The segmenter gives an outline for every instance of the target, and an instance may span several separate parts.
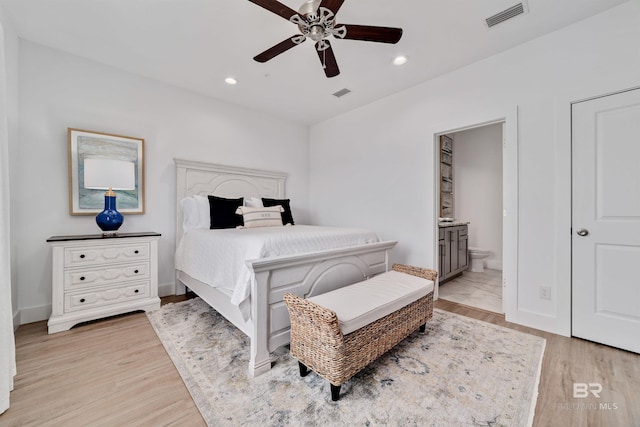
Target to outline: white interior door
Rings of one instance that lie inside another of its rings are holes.
[[[572,109],[572,335],[616,347],[640,353],[640,89],[638,89],[573,104]]]

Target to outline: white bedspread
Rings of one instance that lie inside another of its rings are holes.
[[[252,276],[244,261],[276,256],[298,254],[378,242],[379,238],[373,231],[357,228],[327,227],[300,225],[293,226],[211,230],[205,229],[192,229],[184,235],[176,251],[176,268],[205,283],[232,292],[231,303],[240,306],[250,295]]]

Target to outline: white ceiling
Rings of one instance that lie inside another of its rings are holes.
[[[623,3],[628,0],[527,0],[529,13],[488,29],[483,19],[516,4],[519,0],[346,0],[336,17],[339,23],[387,26],[404,28],[403,38],[395,45],[348,40],[331,40],[341,74],[331,79],[326,78],[312,42],[308,41],[265,63],[257,63],[251,58],[273,45],[298,33],[295,25],[246,0],[0,0],[0,5],[8,14],[21,38],[217,98],[306,124],[316,123],[500,52]],[[408,56],[409,62],[403,66],[395,66],[390,62],[398,53]],[[296,11],[304,0],[281,0],[285,4]],[[331,95],[343,87],[353,92],[339,99]],[[234,86],[225,85],[224,78],[234,76],[240,82]]]

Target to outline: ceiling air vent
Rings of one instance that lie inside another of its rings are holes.
[[[526,14],[528,10],[525,2],[521,2],[488,18],[485,19],[486,23],[489,28],[522,14]]]
[[[333,92],[333,96],[338,97],[338,98],[343,96],[351,92],[349,89],[345,88],[342,89],[334,93]]]

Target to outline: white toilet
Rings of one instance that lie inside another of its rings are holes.
[[[470,261],[470,265],[469,270],[472,272],[484,272],[484,259],[489,256],[490,252],[484,249],[472,247],[469,247],[468,250]]]

